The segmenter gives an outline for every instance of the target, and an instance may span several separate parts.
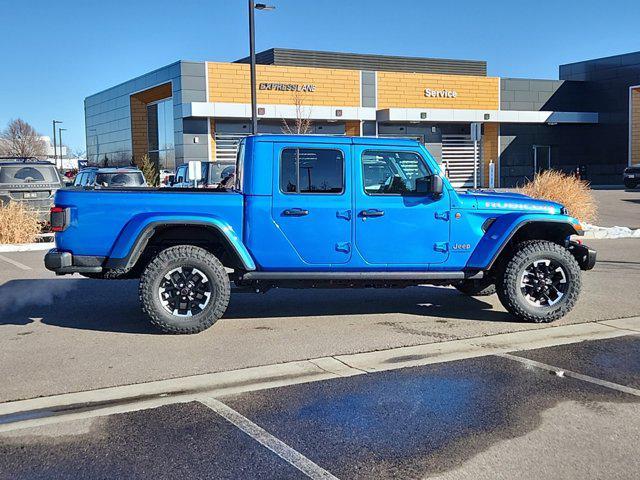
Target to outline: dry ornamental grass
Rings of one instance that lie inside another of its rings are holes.
[[[34,242],[37,234],[41,232],[41,227],[38,221],[36,214],[23,206],[21,203],[11,202],[8,205],[0,206],[0,244],[29,243]]]
[[[520,188],[520,192],[535,198],[553,201],[564,205],[567,209],[569,214],[584,223],[593,224],[597,218],[597,205],[591,189],[588,182],[556,170],[549,170],[539,174],[531,181]]]

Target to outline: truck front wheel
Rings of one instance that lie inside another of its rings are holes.
[[[578,298],[581,287],[581,272],[578,264],[570,252],[560,245],[547,241],[535,240],[520,243],[504,266],[504,270],[498,275],[497,294],[502,304],[512,315],[521,320],[538,323],[548,323],[563,317],[572,309]]]
[[[181,245],[168,248],[160,252],[145,268],[140,278],[139,295],[143,311],[148,315],[152,324],[164,332],[178,334],[198,333],[212,326],[225,312],[229,301],[230,287],[228,275],[224,267],[216,257],[203,248],[187,245]]]

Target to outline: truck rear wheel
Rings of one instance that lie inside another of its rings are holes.
[[[547,241],[536,240],[520,243],[507,261],[502,272],[498,276],[497,289],[498,297],[505,308],[513,315],[521,320],[538,323],[548,323],[563,317],[572,309],[578,298],[581,287],[581,272],[578,264],[570,252],[560,245]]]
[[[224,313],[228,305],[230,293],[230,282],[224,267],[216,257],[203,248],[187,245],[167,248],[154,257],[144,270],[140,278],[139,295],[143,311],[148,315],[152,324],[164,332],[178,334],[187,334],[198,333],[212,326]]]
[[[466,295],[471,296],[488,296],[496,293],[496,287],[493,279],[489,278],[484,278],[479,280],[465,280],[454,285],[457,290]]]

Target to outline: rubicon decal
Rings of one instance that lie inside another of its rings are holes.
[[[516,210],[527,210],[542,211],[547,212],[552,214],[556,212],[556,207],[549,205],[541,205],[524,203],[508,202],[492,202],[486,201],[484,203],[484,207],[493,209]]]

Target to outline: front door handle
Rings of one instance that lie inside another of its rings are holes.
[[[385,212],[383,210],[375,209],[368,209],[360,212],[360,216],[365,217],[379,217],[383,216]]]
[[[287,209],[283,211],[283,215],[286,216],[298,217],[305,216],[309,214],[309,211],[304,209],[298,208],[293,208],[291,209]]]

